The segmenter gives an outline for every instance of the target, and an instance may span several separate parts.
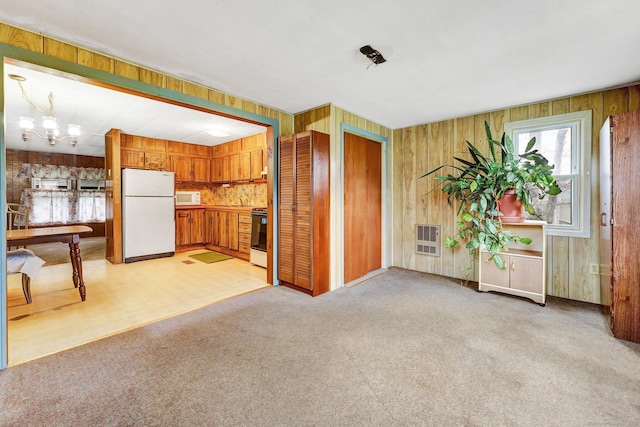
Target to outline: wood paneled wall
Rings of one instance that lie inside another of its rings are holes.
[[[7,203],[19,203],[22,190],[30,186],[29,178],[19,178],[18,174],[22,163],[26,163],[47,165],[85,167],[99,168],[103,169],[105,165],[105,157],[84,156],[69,154],[60,154],[45,152],[40,152],[16,150],[6,149],[6,179]]]
[[[210,88],[149,69],[102,54],[62,41],[0,22],[0,42],[8,45],[17,47],[110,73],[170,90],[214,102],[271,118],[279,121],[279,127],[280,135],[287,135],[293,133],[293,115],[285,112]]]
[[[294,133],[312,130],[330,134],[330,172],[331,188],[330,192],[331,216],[331,252],[330,256],[331,262],[331,291],[343,286],[343,277],[342,272],[343,264],[341,242],[339,238],[342,234],[344,226],[341,215],[341,206],[343,198],[343,189],[340,183],[342,178],[341,125],[345,124],[384,138],[391,141],[392,131],[374,122],[331,104],[327,104],[314,109],[299,113],[294,116]],[[390,238],[383,238],[383,251],[386,255],[391,252],[390,246],[391,242]],[[384,225],[387,230],[392,230],[390,223]],[[389,231],[385,237],[390,236]],[[383,164],[387,161],[384,157]],[[384,267],[388,262],[383,262]]]
[[[442,226],[442,237],[453,234],[456,229],[455,207],[449,207],[440,190],[430,192],[435,182],[432,178],[419,177],[440,164],[453,162],[453,156],[466,155],[464,141],[468,140],[483,146],[486,139],[484,132],[484,121],[488,122],[494,136],[502,136],[504,123],[565,113],[592,110],[591,187],[591,238],[548,237],[549,260],[548,271],[548,294],[571,299],[607,305],[607,293],[600,290],[599,276],[589,273],[589,263],[599,263],[599,180],[599,130],[608,115],[640,109],[640,85],[624,88],[579,95],[491,112],[396,130],[393,136],[394,145],[393,182],[394,193],[393,206],[394,225],[393,234],[393,265],[415,270],[462,279],[466,277],[471,260],[466,249],[461,247],[454,250],[444,249],[440,257],[417,255],[414,250],[415,223],[438,224]],[[471,278],[477,281],[477,273],[473,270]]]

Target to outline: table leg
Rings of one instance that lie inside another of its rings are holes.
[[[80,296],[82,301],[85,301],[86,297],[86,291],[83,279],[82,268],[82,262],[81,258],[80,253],[79,243],[75,242],[69,243],[70,253],[71,262],[73,271],[73,277],[74,287],[78,288]]]

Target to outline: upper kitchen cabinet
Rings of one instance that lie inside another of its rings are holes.
[[[176,175],[176,182],[191,182],[208,183],[212,181],[210,160],[211,152],[211,147],[193,144],[189,144],[170,141],[167,150],[170,154],[171,169]]]
[[[249,137],[233,141],[213,147],[212,152],[213,158],[211,162],[212,177],[212,181],[218,183],[241,182],[250,182],[264,179],[262,172],[266,164],[266,134],[259,134]]]
[[[121,150],[120,154],[121,160],[121,167],[140,168],[146,169],[163,170],[168,168],[166,149],[167,145],[167,141],[158,139],[132,135],[121,134]]]

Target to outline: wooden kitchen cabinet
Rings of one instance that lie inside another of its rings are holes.
[[[219,211],[210,209],[207,209],[205,214],[206,218],[206,238],[205,243],[208,245],[219,246],[220,237],[219,232]]]
[[[252,218],[250,213],[244,212],[240,212],[238,219],[238,240],[239,246],[238,251],[242,253],[248,254],[250,253],[251,237]]]
[[[212,250],[219,251],[235,257],[247,260],[249,259],[249,252],[251,229],[251,216],[249,212],[241,210],[234,210],[214,208],[212,209],[207,209],[206,218],[207,227],[206,236],[206,245]]]
[[[203,245],[205,242],[205,209],[181,209],[176,211],[176,247],[181,247],[199,245]]]
[[[329,135],[313,131],[309,131],[293,135],[279,137],[278,164],[278,216],[278,278],[282,284],[316,296],[329,290],[329,183]]]
[[[266,165],[265,150],[261,149],[257,149],[250,152],[250,179],[252,180],[263,179],[262,172]]]
[[[638,279],[640,275],[640,241],[636,236],[635,230],[638,225],[637,212],[638,196],[640,185],[640,171],[637,162],[640,157],[640,110],[609,116],[600,131],[600,230],[599,234],[600,266],[600,279],[602,303],[610,305],[610,326],[614,337],[625,340],[640,343],[640,287]]]
[[[511,244],[508,251],[501,254],[505,262],[505,270],[500,270],[490,258],[491,254],[481,247],[480,255],[478,292],[494,291],[529,298],[541,305],[545,306],[546,292],[546,223],[542,221],[526,221],[521,223],[503,224],[503,228],[521,237],[530,237],[532,241],[531,245]]]
[[[211,169],[210,159],[206,158],[177,156],[171,156],[171,170],[175,172],[176,182],[201,182],[206,183],[211,182],[210,168]]]

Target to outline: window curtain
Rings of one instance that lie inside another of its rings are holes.
[[[90,168],[70,166],[60,165],[61,166],[51,165],[44,165],[38,164],[22,163],[18,174],[18,178],[34,178],[57,179],[77,179],[100,180],[105,180],[105,171],[101,168]]]
[[[105,195],[104,190],[84,190],[80,191],[70,190],[58,190],[24,189],[21,196],[21,203],[30,208],[29,226],[64,225],[82,223],[105,222]]]

